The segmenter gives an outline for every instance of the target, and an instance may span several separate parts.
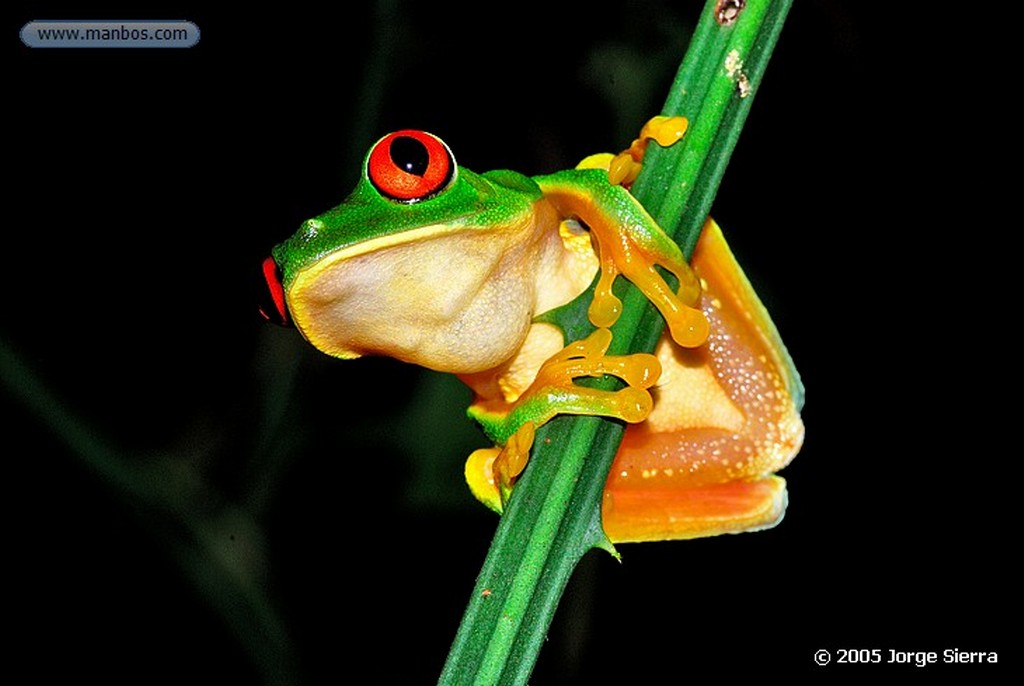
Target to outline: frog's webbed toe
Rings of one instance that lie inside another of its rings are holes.
[[[515,480],[525,467],[535,429],[559,414],[604,416],[632,423],[643,422],[653,409],[653,400],[649,391],[660,375],[660,363],[655,355],[639,354],[620,356],[606,354],[612,338],[609,329],[598,329],[585,339],[571,343],[544,363],[533,382],[510,407],[503,409],[477,402],[470,409],[470,414],[489,430],[490,437],[503,447],[475,451],[467,461],[466,476],[474,495],[488,506],[500,512]],[[626,385],[618,390],[606,390],[578,385],[573,380],[585,377],[601,377],[608,375],[622,380]]]
[[[628,188],[639,174],[649,141],[654,139],[661,147],[667,147],[676,143],[684,136],[689,123],[686,117],[658,115],[647,121],[642,128],[638,136],[627,149],[617,154],[601,153],[589,156],[577,164],[577,169],[595,168],[607,171],[610,184],[621,185]]]

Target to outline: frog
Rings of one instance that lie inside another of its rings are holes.
[[[668,146],[685,134],[685,118],[654,118],[624,153],[589,156],[574,168],[531,176],[503,168],[478,174],[457,164],[451,149],[439,136],[413,128],[387,133],[368,149],[355,189],[339,205],[303,222],[293,235],[275,246],[261,265],[267,300],[260,312],[273,322],[294,327],[316,350],[344,360],[379,354],[456,376],[474,392],[468,412],[494,445],[472,452],[463,471],[472,494],[500,514],[527,464],[536,429],[558,414],[599,415],[627,424],[603,494],[602,523],[612,543],[677,540],[771,528],[781,521],[788,501],[785,480],[776,473],[798,453],[803,440],[801,380],[774,324],[713,220],[706,221],[690,261],[629,191],[649,139]],[[666,320],[665,333],[653,353],[607,354],[622,304],[612,287],[620,276],[635,284]],[[570,341],[548,315],[585,294],[591,298],[588,313],[594,332]],[[578,383],[581,378],[609,376],[620,380],[612,390]]]

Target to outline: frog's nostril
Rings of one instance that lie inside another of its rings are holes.
[[[280,270],[272,257],[268,257],[263,261],[261,270],[263,284],[259,290],[262,295],[259,308],[260,312],[268,321],[281,326],[290,326],[291,322],[285,299]]]

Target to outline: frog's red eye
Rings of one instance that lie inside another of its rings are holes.
[[[272,257],[267,257],[262,264],[262,274],[265,287],[260,289],[262,294],[260,305],[260,313],[269,321],[282,326],[289,326],[291,323],[285,299],[280,270]]]
[[[445,143],[435,136],[426,132],[417,130],[402,130],[387,135],[376,144],[370,153],[367,165],[368,177],[377,190],[386,197],[405,203],[414,203],[432,197],[447,187],[454,177],[456,167],[453,156]]]

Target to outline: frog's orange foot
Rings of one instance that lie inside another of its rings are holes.
[[[593,155],[582,161],[576,168],[601,168],[607,170],[610,183],[614,185],[621,185],[628,188],[639,174],[649,141],[654,139],[663,147],[667,147],[679,141],[684,135],[688,127],[688,120],[682,116],[669,117],[660,115],[654,117],[644,125],[637,139],[633,141],[630,147],[616,155],[606,154]]]
[[[621,271],[643,291],[665,315],[674,339],[685,347],[701,346],[708,334],[707,323],[700,311],[693,307],[701,291],[683,259],[667,259],[667,252],[662,245],[655,250],[639,242],[600,240],[601,249],[601,276],[588,314],[595,326],[611,326],[621,312],[621,303],[611,290],[615,277]],[[608,169],[609,183],[629,188],[639,174],[649,141],[653,139],[663,147],[671,146],[683,137],[688,127],[688,120],[682,116],[671,117],[659,115],[649,120],[628,149],[614,156],[593,156],[582,164]],[[681,283],[678,297],[667,288],[653,267],[657,263],[675,274]]]
[[[465,477],[472,493],[478,500],[497,513],[502,513],[515,480],[525,468],[534,437],[535,429],[533,422],[526,422],[508,441],[504,447],[485,448],[474,451],[467,460],[465,467]]]
[[[630,423],[640,422],[647,418],[654,404],[648,389],[656,383],[661,371],[660,363],[654,355],[642,353],[622,356],[608,355],[607,351],[612,339],[610,330],[600,327],[585,339],[571,343],[544,363],[533,382],[516,404],[511,414],[514,423],[518,414],[540,426],[558,414],[598,415],[617,418]],[[585,387],[574,383],[575,379],[586,377],[598,378],[606,375],[617,377],[628,385],[624,388],[612,391]]]
[[[698,307],[701,290],[700,283],[688,265],[679,247],[625,188],[609,181],[607,174],[600,171],[612,156],[595,156],[583,161],[572,175],[558,174],[535,178],[545,197],[563,217],[576,218],[586,225],[598,248],[600,274],[588,316],[596,327],[609,328],[616,322],[621,312],[621,301],[612,293],[612,286],[619,273],[631,281],[658,309],[665,318],[674,340],[681,346],[690,348],[702,345],[709,332],[707,321]],[[678,279],[679,287],[674,292],[659,272],[659,268],[669,272]]]
[[[612,238],[599,228],[591,230],[599,243],[601,271],[588,313],[591,322],[597,327],[609,327],[617,321],[622,309],[622,302],[612,291],[613,283],[620,272],[636,285],[663,314],[673,339],[681,346],[692,348],[703,344],[710,332],[706,316],[695,306],[700,296],[700,283],[682,257],[664,249],[675,245],[653,247],[645,244],[643,235],[639,240],[625,234]],[[654,267],[660,265],[678,277],[680,284],[678,293],[672,291]]]
[[[619,356],[606,354],[613,336],[608,329],[598,329],[585,339],[570,344],[547,360],[541,367],[534,381],[502,417],[489,416],[488,409],[481,404],[472,406],[469,411],[486,426],[492,426],[492,437],[505,446],[475,451],[466,463],[466,478],[474,495],[491,509],[501,512],[515,480],[525,467],[533,440],[534,429],[560,414],[594,415],[616,418],[629,423],[643,422],[653,409],[653,401],[649,389],[657,382],[661,368],[657,357],[648,353]],[[614,376],[627,384],[617,391],[578,386],[573,380],[585,377],[602,377],[606,375]]]

